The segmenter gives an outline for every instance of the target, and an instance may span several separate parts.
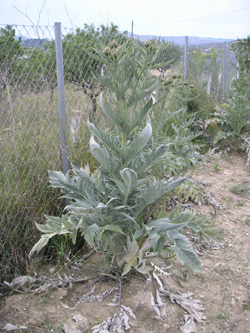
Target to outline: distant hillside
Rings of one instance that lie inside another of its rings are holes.
[[[227,43],[231,43],[235,40],[231,39],[215,38],[206,37],[203,37],[189,36],[188,39],[189,45],[205,48],[208,48],[214,46],[217,48],[223,48],[223,44],[225,40]],[[184,47],[185,41],[185,36],[170,36],[148,35],[138,35],[134,34],[133,37],[142,41],[144,41],[150,39],[158,39],[171,42],[181,47]],[[39,46],[44,46],[45,43],[50,41],[47,39],[33,39],[25,37],[22,37],[22,46],[26,47],[31,48]],[[128,37],[132,37],[131,33],[128,33]]]
[[[233,39],[213,38],[207,37],[203,37],[189,36],[188,39],[189,45],[199,46],[203,45],[209,47],[214,46],[218,47],[218,45],[221,46],[224,42],[225,40],[228,44],[234,41]],[[158,39],[166,41],[171,41],[175,43],[177,45],[182,47],[185,43],[185,36],[169,36],[149,35],[139,35],[133,34],[134,38],[138,38],[142,41],[144,41],[148,39]],[[129,34],[129,37],[131,37],[131,34]]]
[[[42,47],[49,41],[46,39],[31,39],[27,38],[23,39],[22,37],[22,40],[21,45],[25,47],[30,48],[38,47],[38,46]]]

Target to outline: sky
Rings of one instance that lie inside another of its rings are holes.
[[[119,30],[131,32],[133,23],[133,34],[144,35],[179,36],[192,36],[226,38],[233,39],[240,38],[244,38],[250,35],[250,0],[156,0],[42,0],[0,0],[0,24],[32,25],[53,26],[55,22],[61,22],[62,26],[70,28],[83,27],[85,23],[97,26],[102,24],[107,25],[112,22],[119,27]]]

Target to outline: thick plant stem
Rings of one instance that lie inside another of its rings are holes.
[[[122,136],[122,152],[125,153],[126,152],[127,140],[127,135],[123,133]]]

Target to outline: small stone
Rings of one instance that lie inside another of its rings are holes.
[[[47,306],[46,311],[51,314],[56,313],[56,308],[53,306]]]
[[[49,269],[49,271],[52,275],[55,271],[55,267],[53,267]]]
[[[24,326],[19,326],[13,325],[10,323],[6,324],[2,329],[4,331],[8,331],[6,332],[10,331],[19,330],[22,329],[20,330],[25,330],[28,328]]]
[[[64,300],[62,299],[67,295],[68,291],[65,289],[60,288],[55,294],[56,299],[60,300]]]
[[[63,326],[64,328],[65,333],[83,333],[88,331],[89,329],[89,323],[87,318],[79,314],[75,314],[74,316],[66,321]]]
[[[167,309],[164,307],[161,309],[161,317],[164,319],[168,317]]]

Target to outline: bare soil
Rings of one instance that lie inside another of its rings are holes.
[[[202,182],[206,181],[211,182],[211,186],[206,186],[205,191],[210,192],[223,209],[216,209],[216,215],[213,205],[203,204],[195,209],[205,214],[224,230],[224,241],[221,245],[194,242],[194,245],[198,250],[204,273],[196,274],[188,271],[174,260],[172,268],[173,275],[167,278],[167,287],[172,291],[179,291],[180,293],[193,292],[195,298],[201,300],[205,309],[206,321],[202,324],[196,323],[197,332],[210,333],[230,332],[243,333],[250,332],[250,168],[246,166],[246,159],[240,155],[229,155],[225,157],[212,157],[201,167],[196,169],[191,176],[195,180]],[[39,294],[26,293],[21,290],[0,299],[0,330],[8,323],[27,327],[26,332],[91,332],[91,327],[100,323],[115,313],[117,307],[111,306],[115,295],[115,290],[102,301],[93,300],[87,301],[80,300],[82,296],[91,291],[90,280],[83,283],[76,283],[70,288],[59,288]],[[137,319],[130,318],[131,333],[168,332],[173,333],[180,332],[185,312],[179,305],[171,303],[169,299],[163,300],[164,306],[163,320],[158,317],[151,304],[150,297],[150,286],[144,278],[139,276],[134,276],[128,281],[124,280],[123,289],[122,303],[132,309]],[[82,268],[70,267],[56,267],[55,271],[51,270],[51,266],[42,268],[44,273],[51,277],[56,276],[56,271],[72,276],[89,276],[101,271],[104,264],[99,256],[92,256]],[[96,289],[93,295],[100,294],[106,290],[117,286],[117,280],[107,278],[106,280],[96,284]],[[77,324],[77,317],[86,319],[84,327]],[[239,183],[245,191],[240,191]]]

